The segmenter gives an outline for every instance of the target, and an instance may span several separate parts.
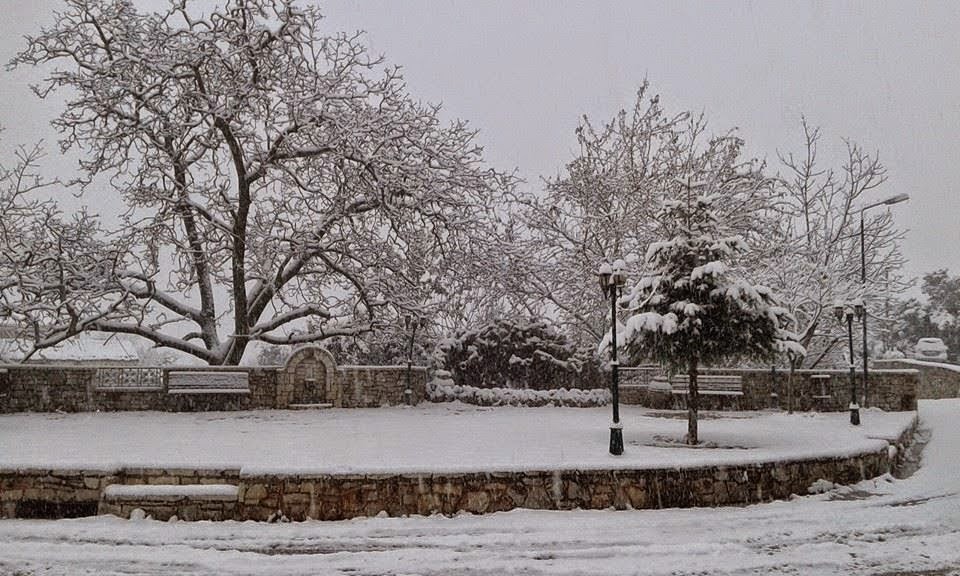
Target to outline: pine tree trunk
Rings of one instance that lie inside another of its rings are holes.
[[[690,360],[688,374],[689,383],[688,394],[688,431],[686,441],[687,445],[694,445],[698,444],[698,414],[699,404],[698,377],[698,364],[696,360]]]

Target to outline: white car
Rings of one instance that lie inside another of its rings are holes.
[[[940,338],[920,338],[915,347],[914,358],[920,360],[924,360],[947,361],[947,356],[948,348]]]

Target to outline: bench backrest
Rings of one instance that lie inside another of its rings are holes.
[[[742,390],[742,377],[735,375],[704,375],[700,374],[697,379],[698,383],[698,389],[702,391],[734,391],[738,392]],[[669,378],[665,377],[659,377],[654,379],[655,383],[664,388],[668,386],[675,390],[685,390],[689,388],[689,377],[685,374],[677,374]]]
[[[244,392],[249,391],[249,374],[244,371],[170,371],[167,375],[167,384],[168,392],[177,393],[188,393],[193,392],[197,393],[212,392]]]

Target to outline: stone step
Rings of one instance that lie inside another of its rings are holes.
[[[291,404],[287,407],[293,410],[308,410],[327,409],[333,407],[333,403],[306,403],[302,404]]]
[[[171,484],[127,485],[119,484],[112,484],[105,487],[103,491],[103,499],[108,502],[129,501],[147,502],[212,501],[238,501],[238,486],[227,484],[189,484],[185,485]]]
[[[236,485],[222,484],[189,484],[185,485],[165,484],[137,485],[111,484],[104,488],[98,508],[98,514],[111,514],[124,518],[143,518],[148,516],[158,520],[167,520],[174,518],[185,520],[224,520],[237,518],[239,505],[238,498],[239,489]]]

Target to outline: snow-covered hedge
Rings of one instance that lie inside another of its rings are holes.
[[[612,398],[608,389],[571,389],[563,388],[547,390],[516,389],[504,388],[482,388],[455,384],[448,372],[438,371],[428,385],[428,396],[431,401],[436,402],[460,401],[469,404],[485,406],[552,406],[585,407],[600,406],[608,404]]]

